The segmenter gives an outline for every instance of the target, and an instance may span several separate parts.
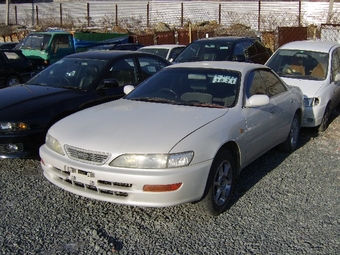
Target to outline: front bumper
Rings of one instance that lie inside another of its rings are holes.
[[[316,127],[320,125],[322,120],[325,109],[325,106],[321,106],[323,107],[305,107],[304,110],[301,127]]]
[[[44,175],[49,181],[65,190],[75,194],[93,199],[128,205],[154,207],[165,207],[199,200],[202,196],[205,189],[206,183],[212,160],[210,160],[191,166],[173,169],[132,169],[116,168],[106,165],[92,165],[72,160],[65,156],[59,155],[43,145],[40,148],[41,163]],[[162,192],[147,192],[143,191],[143,185],[161,185],[174,184],[176,183],[182,183],[181,187],[176,191]]]

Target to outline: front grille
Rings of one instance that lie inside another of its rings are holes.
[[[87,150],[75,147],[69,145],[65,145],[65,149],[67,154],[69,158],[79,161],[88,163],[92,164],[101,165],[108,161],[111,156],[111,154],[109,153],[94,151]]]

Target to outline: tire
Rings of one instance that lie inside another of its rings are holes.
[[[5,87],[8,87],[13,86],[17,84],[20,84],[21,82],[20,76],[19,78],[17,75],[10,75],[6,80]]]
[[[326,107],[321,123],[319,127],[318,126],[318,130],[319,132],[323,132],[328,128],[330,121],[330,119],[332,111],[332,106],[331,102],[329,102]]]
[[[202,200],[197,203],[198,208],[205,214],[216,216],[228,209],[229,203],[233,196],[234,191],[235,187],[236,177],[236,171],[234,161],[232,154],[229,150],[223,149],[216,156],[212,164],[209,174],[207,184],[206,183],[205,195]]]
[[[291,123],[290,129],[287,137],[285,141],[281,144],[280,144],[279,148],[284,151],[288,152],[292,152],[296,150],[299,136],[300,130],[300,119],[298,114],[296,112]]]

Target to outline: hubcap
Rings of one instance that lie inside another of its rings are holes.
[[[12,86],[20,83],[19,82],[17,79],[12,79],[8,81],[10,82],[8,84],[10,85],[8,86]]]
[[[227,200],[229,196],[231,189],[233,175],[232,177],[232,170],[230,162],[226,161],[225,161],[220,164],[220,165],[217,171],[214,183],[213,190],[214,200],[217,205],[223,205]]]

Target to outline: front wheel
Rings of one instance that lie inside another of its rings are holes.
[[[318,131],[321,132],[325,131],[328,128],[329,124],[332,111],[332,104],[329,102],[326,107],[321,123],[319,127],[318,126]]]
[[[229,202],[232,198],[235,188],[236,174],[234,160],[232,154],[229,150],[224,149],[219,152],[216,156],[212,164],[208,178],[206,186],[205,197],[197,204],[204,212],[215,216],[227,210]]]
[[[6,87],[8,87],[13,86],[17,84],[20,84],[21,82],[20,78],[16,75],[10,75],[6,80],[6,85],[5,83]]]
[[[285,141],[281,144],[280,144],[279,148],[287,152],[291,152],[295,151],[297,147],[298,139],[300,131],[300,119],[297,113],[296,113],[293,118],[288,135]]]

